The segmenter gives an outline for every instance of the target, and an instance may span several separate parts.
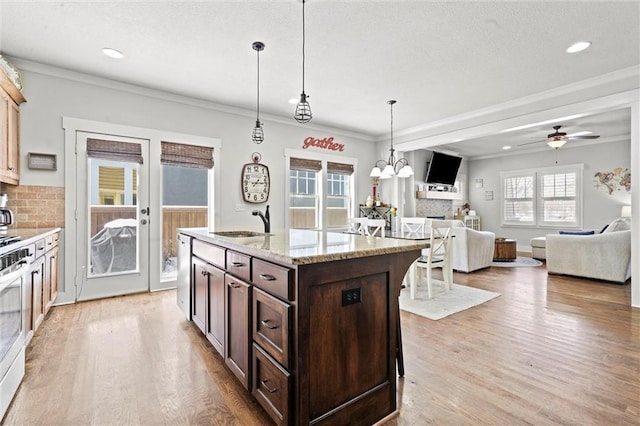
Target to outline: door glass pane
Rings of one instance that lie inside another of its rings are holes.
[[[121,162],[92,158],[88,158],[89,200],[89,266],[88,277],[116,273],[133,272],[139,269],[138,237],[137,228],[138,219],[137,214],[138,210],[137,201],[138,163]]]
[[[174,279],[177,274],[177,228],[208,227],[208,196],[209,170],[193,168],[163,165],[162,170],[163,175],[162,204],[162,268],[161,279]]]

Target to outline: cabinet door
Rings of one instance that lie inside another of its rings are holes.
[[[32,316],[33,330],[35,332],[43,320],[45,312],[44,296],[43,292],[44,288],[44,257],[41,256],[32,264],[29,275],[28,280],[33,291],[32,298]]]
[[[9,179],[17,184],[19,180],[19,158],[20,160],[19,145],[20,141],[19,134],[19,108],[13,101],[9,100],[8,103],[7,139],[8,140],[7,165]]]
[[[227,317],[225,339],[225,362],[231,371],[235,374],[246,389],[250,390],[250,323],[251,289],[250,285],[226,273],[225,278],[226,285]]]
[[[194,257],[192,260],[192,278],[191,282],[192,288],[192,317],[193,321],[203,333],[206,333],[206,314],[207,296],[208,278],[206,268],[206,263],[199,259]]]
[[[224,341],[225,319],[225,312],[224,308],[225,296],[224,272],[206,263],[206,268],[208,279],[208,304],[206,337],[220,354],[222,356],[224,356]]]
[[[45,288],[47,291],[45,295],[45,312],[47,312],[52,305],[56,298],[58,293],[58,256],[59,248],[55,247],[47,252],[45,255]]]
[[[8,179],[9,177],[9,155],[8,132],[7,128],[9,115],[8,110],[8,98],[4,92],[0,89],[0,181],[9,183]]]

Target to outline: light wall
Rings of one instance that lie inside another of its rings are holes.
[[[593,229],[597,232],[620,215],[622,205],[631,204],[631,193],[623,189],[610,195],[602,188],[595,188],[593,178],[597,171],[609,171],[619,167],[630,169],[630,139],[617,142],[579,146],[580,142],[570,142],[559,150],[550,150],[522,155],[511,155],[488,159],[469,161],[468,174],[469,187],[468,192],[471,206],[481,217],[483,230],[489,230],[500,236],[517,239],[519,249],[530,250],[530,238],[559,232],[554,229],[501,227],[500,222],[500,172],[527,169],[549,167],[566,164],[584,164],[583,177],[583,229],[589,230]],[[493,200],[485,200],[485,191],[493,191]],[[483,187],[475,188],[475,179],[482,179]],[[569,144],[574,144],[575,148],[571,148]]]
[[[315,147],[308,148],[324,155],[336,155],[336,162],[343,156],[359,158],[359,163],[356,169],[356,200],[364,199],[370,191],[369,170],[374,161],[373,143],[360,136],[317,125],[299,125],[293,119],[272,121],[263,115],[265,141],[259,145],[252,143],[250,136],[256,118],[250,111],[237,114],[217,110],[215,105],[200,101],[71,73],[67,77],[63,71],[53,69],[54,76],[21,68],[25,87],[23,93],[28,101],[21,108],[21,185],[64,186],[65,159],[74,154],[64,152],[63,116],[215,138],[222,140],[222,150],[214,153],[216,164],[223,177],[220,211],[215,215],[223,226],[254,226],[261,229],[262,223],[249,213],[256,208],[264,209],[264,205],[243,203],[240,190],[241,166],[251,161],[251,153],[258,150],[262,155],[262,162],[270,167],[272,186],[269,202],[273,229],[284,227],[284,192],[289,187],[285,175],[285,148],[302,149],[304,139],[310,136],[316,138],[334,137],[334,141],[345,145],[344,151],[331,151]],[[56,154],[58,159],[58,171],[29,170],[25,165],[27,152]]]

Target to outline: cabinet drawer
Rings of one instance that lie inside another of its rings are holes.
[[[28,250],[29,255],[28,259],[29,263],[33,263],[35,261],[36,257],[36,247],[35,242],[24,247],[25,248]]]
[[[45,239],[42,239],[35,242],[35,257],[37,258],[41,256],[45,253],[46,243]]]
[[[290,368],[289,362],[290,358],[290,329],[292,325],[291,317],[292,313],[292,306],[277,299],[261,290],[254,288],[253,297],[253,340],[259,344],[275,359],[287,368]]]
[[[259,259],[253,258],[253,283],[260,288],[274,295],[287,300],[293,300],[293,270],[283,267]]]
[[[251,257],[247,255],[232,251],[233,250],[228,250],[226,256],[227,266],[226,270],[233,275],[245,281],[251,281]]]
[[[59,234],[56,233],[45,238],[45,250],[48,251],[58,246],[58,244]]]
[[[225,249],[211,244],[206,243],[196,239],[194,239],[192,243],[192,254],[202,259],[211,264],[219,267],[225,270]]]
[[[277,425],[285,425],[289,424],[290,412],[291,405],[290,400],[292,381],[291,374],[282,368],[263,351],[258,345],[253,344],[253,395]]]

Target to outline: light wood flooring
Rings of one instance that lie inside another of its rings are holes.
[[[547,276],[544,266],[532,268],[493,268],[470,274],[455,273],[454,282],[501,293],[501,297],[435,322],[406,312],[401,313],[406,373],[398,382],[400,414],[386,425],[527,425],[640,425],[640,310],[630,308],[630,287],[559,276]],[[27,374],[2,423],[9,425],[170,425],[212,424],[237,425],[270,424],[268,417],[225,367],[222,359],[177,308],[175,290],[157,293],[120,297],[54,308],[35,336],[27,352]]]

